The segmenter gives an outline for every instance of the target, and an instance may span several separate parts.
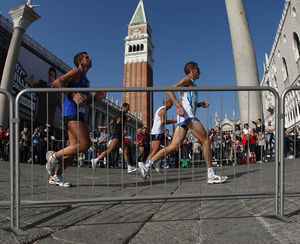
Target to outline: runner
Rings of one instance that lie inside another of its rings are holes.
[[[139,162],[138,165],[140,170],[141,176],[145,179],[148,175],[150,171],[149,169],[153,163],[164,158],[168,154],[178,151],[180,146],[183,142],[186,136],[188,130],[202,143],[203,153],[206,161],[207,171],[208,176],[207,181],[208,184],[221,183],[227,180],[227,176],[222,176],[216,175],[212,167],[211,145],[210,139],[208,139],[206,131],[201,123],[197,117],[195,117],[197,107],[207,108],[210,104],[209,102],[197,102],[197,92],[192,92],[180,91],[179,94],[180,103],[177,99],[174,93],[171,91],[166,93],[177,108],[177,122],[179,126],[175,130],[173,139],[170,145],[162,149],[155,155],[144,164],[143,162]],[[195,81],[200,75],[200,71],[197,63],[193,62],[188,62],[184,68],[184,72],[188,76],[184,78],[178,83],[173,85],[172,87],[192,87],[196,86]]]
[[[86,104],[87,105],[91,103],[91,98],[87,92],[75,93],[67,93],[64,100],[64,107],[62,116],[64,119],[64,123],[68,131],[68,135],[69,145],[63,149],[56,152],[52,151],[48,151],[46,155],[47,162],[46,169],[50,177],[49,184],[59,185],[60,186],[69,187],[70,183],[63,180],[62,173],[73,161],[77,153],[85,152],[92,145],[86,128],[83,122]],[[88,56],[86,52],[81,52],[74,56],[74,63],[77,68],[73,69],[64,75],[54,81],[54,87],[61,88],[68,87],[77,88],[81,87],[84,88],[89,87],[89,81],[86,76],[87,72],[92,66],[92,59]],[[105,92],[97,92],[95,95],[95,100],[99,100],[105,98],[106,94]]]
[[[165,132],[166,130],[165,125],[167,124],[176,123],[177,119],[176,118],[172,120],[167,120],[167,115],[166,117],[167,110],[169,110],[173,105],[173,103],[170,98],[165,98],[163,101],[163,105],[165,105],[157,109],[157,110],[154,117],[154,123],[151,131],[152,141],[152,153],[148,155],[147,161],[151,159],[160,149],[161,145],[164,146],[165,144]],[[158,160],[155,165],[155,168],[156,172],[160,172],[160,161],[162,160]]]
[[[108,150],[102,152],[98,158],[94,159],[91,160],[93,169],[95,169],[99,160],[100,160],[107,156],[107,154],[111,154],[115,149],[119,149],[122,148],[125,161],[127,165],[127,169],[128,173],[136,172],[136,168],[130,164],[130,150],[129,146],[125,143],[125,140],[123,140],[123,145],[121,145],[122,143],[122,137],[124,137],[123,132],[125,128],[125,123],[130,121],[130,119],[127,115],[129,108],[130,107],[128,103],[123,103],[122,108],[119,115],[115,119],[110,122],[110,125],[113,125],[112,138],[112,140],[109,146]]]

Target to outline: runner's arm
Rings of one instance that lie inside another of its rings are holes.
[[[176,123],[177,121],[177,119],[176,118],[172,120],[167,120],[166,117],[166,111],[165,109],[161,109],[158,114],[159,115],[161,119],[161,123],[163,124],[167,124]]]
[[[171,86],[172,87],[186,87],[190,86],[192,81],[191,80],[189,77],[186,77],[184,78],[179,82]],[[167,91],[166,93],[176,107],[179,108],[180,104],[175,95],[173,91]]]

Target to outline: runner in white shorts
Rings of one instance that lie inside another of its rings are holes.
[[[177,108],[177,120],[178,126],[175,131],[171,144],[161,150],[145,163],[139,162],[138,166],[139,166],[141,175],[144,179],[148,176],[150,171],[149,169],[153,163],[164,158],[166,155],[178,151],[186,136],[188,130],[201,142],[206,163],[207,169],[207,184],[221,183],[227,180],[227,176],[220,176],[216,174],[212,167],[211,144],[210,140],[205,129],[199,120],[195,116],[197,107],[207,108],[210,103],[208,102],[197,102],[197,92],[185,91],[179,92],[179,102],[174,93],[175,92],[170,91],[166,93]],[[171,87],[192,87],[196,86],[195,81],[200,75],[200,71],[197,63],[193,62],[189,62],[184,66],[184,71],[187,76],[178,83]]]

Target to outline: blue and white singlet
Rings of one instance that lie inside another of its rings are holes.
[[[179,94],[179,101],[184,111],[184,115],[182,116],[177,115],[177,124],[181,126],[183,126],[188,123],[192,120],[195,120],[200,121],[195,117],[196,113],[198,100],[198,95],[197,91],[180,91]],[[191,79],[193,83],[194,87],[196,86],[195,81]]]

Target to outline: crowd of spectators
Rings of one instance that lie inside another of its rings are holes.
[[[250,128],[248,123],[244,124],[243,129],[237,124],[232,134],[222,132],[219,127],[208,130],[208,136],[211,141],[211,146],[213,162],[218,165],[260,163],[263,161],[274,161],[275,143],[275,128],[270,119],[265,126],[260,119],[256,121],[252,121],[252,127]],[[54,150],[61,146],[52,134],[51,126],[47,124],[43,127],[34,128],[31,135],[27,127],[20,132],[20,163],[35,163],[43,165],[46,164],[46,160],[45,155],[48,150]],[[197,140],[188,132],[186,139],[180,149],[180,151],[167,156],[163,162],[162,167],[166,168],[179,166],[179,162],[188,161],[189,166],[193,163],[197,166],[205,163],[202,151],[202,144]],[[128,135],[126,130],[124,130],[123,142],[130,148],[131,160],[133,164],[140,161],[145,161],[151,151],[151,142],[147,127],[138,128],[134,138]],[[87,152],[79,155],[78,160],[81,166],[91,167],[91,159],[96,157],[106,150],[110,142],[111,138],[106,126],[99,126],[97,132],[90,131],[89,134],[92,144]],[[296,157],[300,157],[300,139],[296,127],[289,131],[285,128],[284,146],[285,144],[284,153],[285,158],[292,159]],[[9,160],[9,152],[10,138],[9,127],[5,131],[0,125],[0,160]],[[111,155],[100,162],[100,167],[106,167],[109,159],[109,167],[121,167],[120,162],[122,162],[122,149],[119,149]],[[166,146],[171,142],[172,138],[167,128],[165,135],[165,144]]]

